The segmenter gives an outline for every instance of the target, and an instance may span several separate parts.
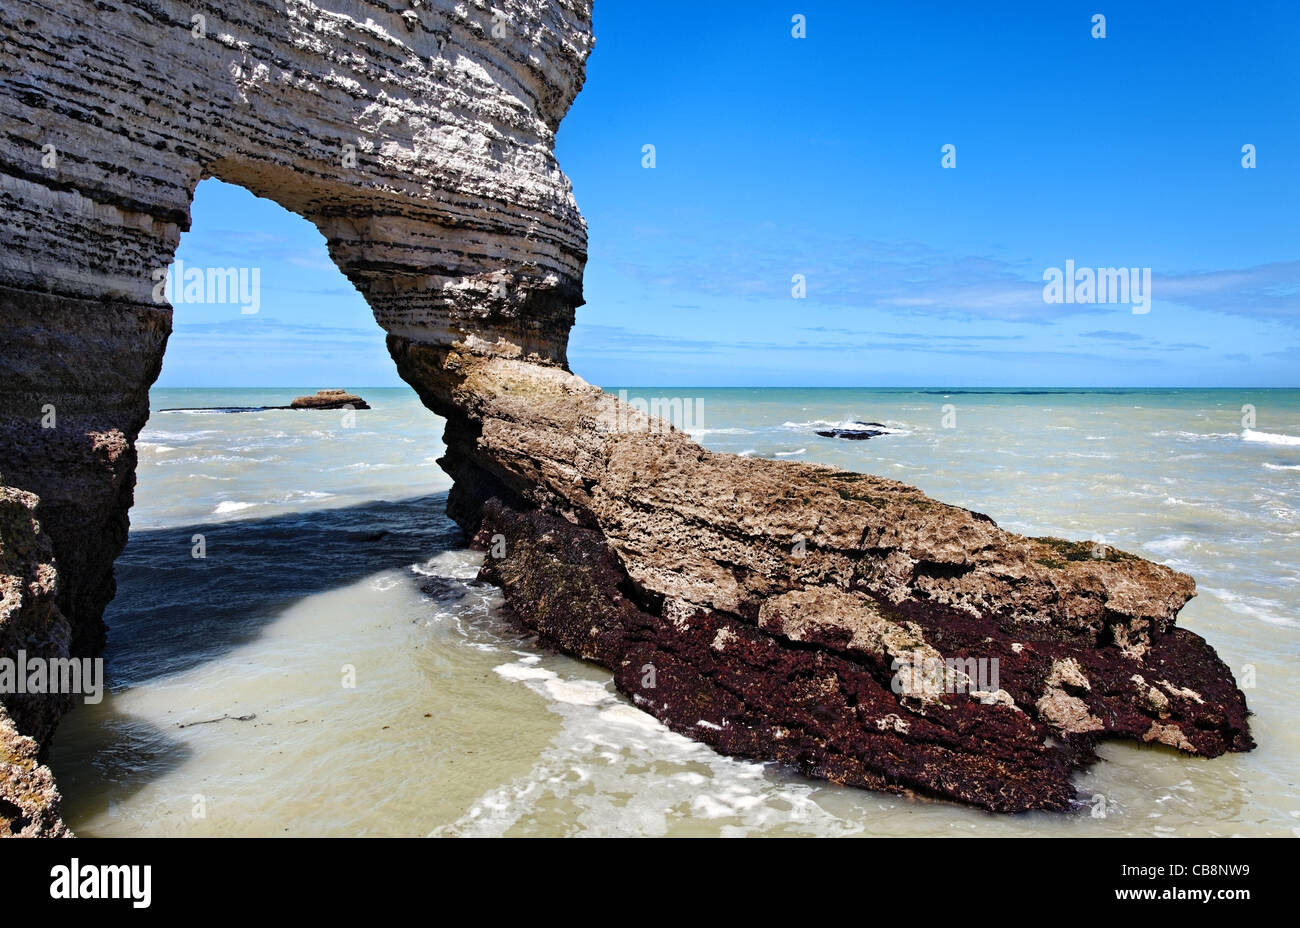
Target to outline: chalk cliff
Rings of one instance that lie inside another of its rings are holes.
[[[487,565],[519,619],[552,645],[611,665],[622,690],[671,725],[733,753],[780,759],[841,782],[949,796],[997,809],[1064,808],[1072,794],[1067,773],[1098,734],[1122,735],[1208,755],[1251,747],[1242,695],[1209,646],[1173,623],[1192,591],[1191,579],[1130,556],[1083,557],[1083,546],[1014,537],[980,515],[945,506],[891,480],[707,453],[683,436],[623,427],[637,416],[567,371],[566,342],[581,295],[586,229],[553,151],[555,130],[581,87],[592,41],[590,0],[225,0],[23,0],[0,7],[0,205],[0,479],[37,518],[27,534],[48,537],[59,580],[5,559],[2,573],[30,594],[51,629],[66,621],[67,653],[92,654],[104,644],[103,609],[113,595],[112,562],[125,544],[136,462],[134,447],[171,328],[171,308],[154,297],[159,271],[172,261],[197,182],[210,176],[243,186],[311,220],[325,236],[331,257],[369,302],[401,374],[447,423],[445,468],[457,481],[448,508],[466,529],[507,536],[507,558]],[[27,833],[62,833],[55,802],[15,804],[13,796],[55,795],[32,750],[49,727],[20,720],[10,705],[10,768],[25,771],[0,783],[0,822]],[[891,662],[915,652],[1003,659],[1000,692],[959,698],[890,685]],[[549,614],[529,584],[542,575],[564,582],[567,614]],[[645,663],[658,667],[658,689],[647,694],[631,676]],[[612,585],[623,596],[614,615],[589,601]],[[571,620],[590,613],[598,646]],[[796,535],[806,539],[802,558],[791,558]]]
[[[58,570],[57,605],[70,624],[72,654],[92,654],[104,644],[103,609],[113,594],[112,562],[126,542],[136,463],[134,440],[149,415],[147,389],[157,377],[171,326],[172,308],[154,297],[160,270],[171,264],[197,182],[210,176],[243,186],[311,220],[324,233],[331,257],[366,298],[383,329],[410,343],[508,343],[510,351],[561,364],[575,306],[580,305],[586,229],[553,153],[554,132],[581,86],[592,41],[589,0],[395,0],[386,3],[349,0],[20,0],[0,8],[0,209],[0,470],[4,484],[36,494],[40,525],[51,540]]]
[[[6,482],[37,493],[62,574],[58,602],[73,625],[75,651],[91,652],[104,641],[100,616],[113,591],[111,563],[125,542],[136,458],[132,442],[148,416],[147,390],[158,374],[171,323],[171,308],[154,299],[158,271],[171,263],[197,182],[210,175],[240,185],[309,219],[324,233],[332,258],[366,298],[386,331],[417,343],[499,339],[544,358],[562,361],[585,260],[585,228],[552,150],[555,130],[581,85],[592,36],[586,0],[362,3],[354,0],[197,2],[160,0],[24,0],[0,8],[0,122],[0,199],[6,220],[0,231],[0,438]]]

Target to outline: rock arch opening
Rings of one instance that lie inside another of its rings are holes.
[[[490,349],[562,363],[585,254],[585,228],[552,152],[555,128],[577,92],[590,42],[590,12],[585,4],[517,4],[510,35],[496,38],[476,10],[443,2],[406,15],[373,7],[364,17],[294,1],[229,15],[219,7],[208,8],[205,30],[193,30],[191,5],[165,4],[162,16],[135,17],[131,3],[109,10],[69,0],[28,22],[20,10],[7,11],[0,26],[17,54],[5,63],[4,117],[16,127],[0,153],[8,214],[0,272],[0,297],[8,324],[0,340],[6,375],[0,400],[0,428],[10,447],[4,470],[8,484],[36,493],[62,574],[57,603],[72,626],[72,650],[91,654],[103,645],[102,612],[113,591],[111,563],[126,541],[135,459],[132,443],[148,416],[147,391],[158,375],[172,322],[171,308],[153,301],[154,270],[171,265],[198,180],[212,176],[248,189],[311,221],[324,234],[331,258],[366,299],[408,381],[422,377],[420,366],[401,363],[423,347],[471,337]],[[91,65],[68,21],[100,22],[108,64]],[[84,67],[100,80],[41,81],[42,72]],[[447,415],[440,385],[412,383],[427,404]],[[56,410],[56,426],[36,428],[46,407]]]
[[[363,298],[331,260],[324,237],[309,222],[271,201],[212,177],[198,184],[192,208],[192,227],[182,235],[171,267],[155,269],[154,296],[165,299],[172,309],[173,327],[154,390],[187,387],[262,387],[297,388],[400,385],[384,342],[384,334]],[[151,413],[157,413],[160,403],[153,401]]]

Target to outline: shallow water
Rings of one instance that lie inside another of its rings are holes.
[[[1257,751],[1206,761],[1129,743],[1103,744],[1100,762],[1076,778],[1086,802],[1077,814],[998,817],[945,803],[911,801],[813,782],[775,767],[728,759],[671,732],[620,698],[602,669],[539,650],[499,618],[499,594],[472,581],[478,563],[442,511],[449,482],[437,465],[442,424],[407,390],[359,390],[375,408],[363,411],[155,412],[143,435],[131,540],[117,567],[119,591],[107,614],[109,694],[65,718],[50,759],[64,793],[65,819],[82,835],[768,834],[857,835],[1300,835],[1296,714],[1300,689],[1290,672],[1300,643],[1300,391],[939,392],[860,390],[628,390],[634,396],[697,400],[694,433],[713,450],[816,461],[903,480],[942,500],[986,512],[1012,531],[1100,540],[1192,573],[1201,589],[1178,621],[1207,638],[1248,687]],[[305,390],[155,390],[152,407],[276,405]],[[859,443],[816,437],[814,429],[846,420],[884,422],[894,433]],[[1244,404],[1256,407],[1256,423],[1243,427]],[[206,558],[191,556],[201,534]]]

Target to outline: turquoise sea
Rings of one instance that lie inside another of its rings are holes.
[[[711,450],[830,464],[910,482],[940,500],[976,509],[1016,532],[1102,541],[1190,573],[1200,589],[1178,621],[1207,638],[1247,686],[1258,750],[1208,761],[1129,743],[1106,743],[1099,763],[1077,776],[1084,803],[1077,815],[994,816],[945,803],[911,801],[809,781],[779,768],[724,758],[667,730],[616,695],[605,670],[541,651],[500,619],[496,592],[471,582],[479,563],[442,512],[449,481],[439,468],[442,424],[408,389],[355,389],[375,408],[361,411],[163,412],[165,408],[282,405],[302,389],[155,390],[151,420],[143,433],[131,540],[117,567],[118,596],[109,608],[108,696],[69,715],[55,737],[52,759],[72,828],[85,835],[767,834],[862,835],[1300,835],[1300,736],[1294,722],[1300,691],[1293,671],[1300,643],[1300,390],[959,390],[626,388],[630,397],[682,399],[695,412],[692,433]],[[852,421],[881,422],[889,433],[860,443],[820,437],[815,430]]]

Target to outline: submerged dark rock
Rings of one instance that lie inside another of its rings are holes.
[[[757,622],[726,613],[703,610],[669,621],[650,597],[640,596],[599,533],[540,512],[516,512],[493,500],[486,505],[479,545],[498,532],[506,537],[506,558],[486,558],[480,577],[502,587],[509,617],[538,636],[539,644],[610,667],[618,690],[673,730],[734,756],[778,761],[806,774],[843,784],[896,793],[946,797],[998,812],[1069,808],[1075,795],[1068,776],[1083,747],[1051,741],[1052,729],[1009,704],[976,707],[965,695],[925,707],[921,698],[911,701],[893,692],[889,658],[848,646],[842,635],[791,637],[780,615],[760,616]]]
[[[860,427],[839,427],[815,431],[817,436],[850,440],[864,440],[890,433],[886,427],[878,423],[854,423],[851,425]]]
[[[449,604],[457,602],[463,599],[468,595],[470,588],[484,585],[480,580],[467,581],[455,578],[439,576],[434,576],[427,579],[420,587],[421,591],[433,601],[442,604]]]

